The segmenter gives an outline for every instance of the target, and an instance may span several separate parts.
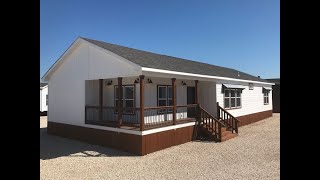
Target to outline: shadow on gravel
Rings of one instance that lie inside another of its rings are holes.
[[[117,150],[110,148],[90,144],[75,140],[60,137],[48,134],[47,133],[47,128],[40,128],[40,159],[45,160],[50,159],[67,156],[70,157],[108,157],[131,156],[136,156],[136,155],[126,152]]]

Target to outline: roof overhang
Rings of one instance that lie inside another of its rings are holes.
[[[272,90],[272,87],[263,87],[263,89],[268,91]]]
[[[67,56],[75,49],[76,45],[78,45],[81,41],[85,41],[79,37],[67,48],[67,49],[58,59],[49,69],[44,75],[41,79],[41,80],[46,82],[47,81],[48,81],[52,73],[62,64],[62,60]]]
[[[244,82],[253,83],[269,85],[274,85],[274,83],[270,83],[266,82],[258,81],[247,80],[239,79],[225,77],[215,76],[206,75],[190,73],[174,71],[158,69],[145,67],[142,67],[142,73],[147,72],[159,73],[166,74],[178,75],[182,76],[186,76],[194,78],[200,78],[216,80],[225,80],[229,81]]]
[[[100,50],[108,53],[113,55],[115,57],[122,61],[131,65],[135,67],[137,71],[138,70],[141,71],[141,66],[138,65],[116,54],[112,52],[94,44],[80,37],[78,37],[68,48],[59,58],[50,68],[41,79],[42,81],[47,82],[50,78],[51,75],[63,64],[64,60],[65,59],[66,59],[68,55],[72,53],[81,43],[85,43]]]
[[[48,87],[48,85],[42,87],[40,87],[40,91],[41,90]]]
[[[223,84],[224,89],[225,88],[232,89],[245,89],[245,86],[241,85],[233,84]]]

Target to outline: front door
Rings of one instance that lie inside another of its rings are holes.
[[[197,103],[195,101],[195,87],[187,87],[187,104],[193,104]],[[190,118],[195,118],[195,108],[193,107],[191,107],[187,109],[187,117]]]

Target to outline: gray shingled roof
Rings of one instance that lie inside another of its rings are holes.
[[[40,81],[40,87],[43,87],[49,84],[45,83],[41,83]]]
[[[158,69],[175,71],[205,75],[224,77],[256,81],[267,82],[269,81],[248,74],[237,70],[208,64],[189,60],[184,59],[170,56],[158,54],[150,52],[135,49],[122,46],[99,41],[86,38],[81,38],[96,45],[100,47],[110,51],[128,60],[143,67],[154,68]]]

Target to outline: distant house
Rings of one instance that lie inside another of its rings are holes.
[[[85,38],[78,38],[46,73],[42,79],[48,82],[50,93],[48,116],[48,133],[81,140],[96,144],[107,146],[142,155],[197,139],[207,139],[219,142],[238,136],[238,127],[272,116],[272,82],[232,69],[160,54],[153,53],[112,44]]]
[[[47,114],[48,106],[48,84],[46,83],[41,83],[40,81],[40,115],[45,115]]]
[[[269,81],[275,84],[272,86],[273,90],[272,96],[273,108],[273,112],[276,113],[280,113],[280,78],[277,78],[273,79],[266,79]]]

